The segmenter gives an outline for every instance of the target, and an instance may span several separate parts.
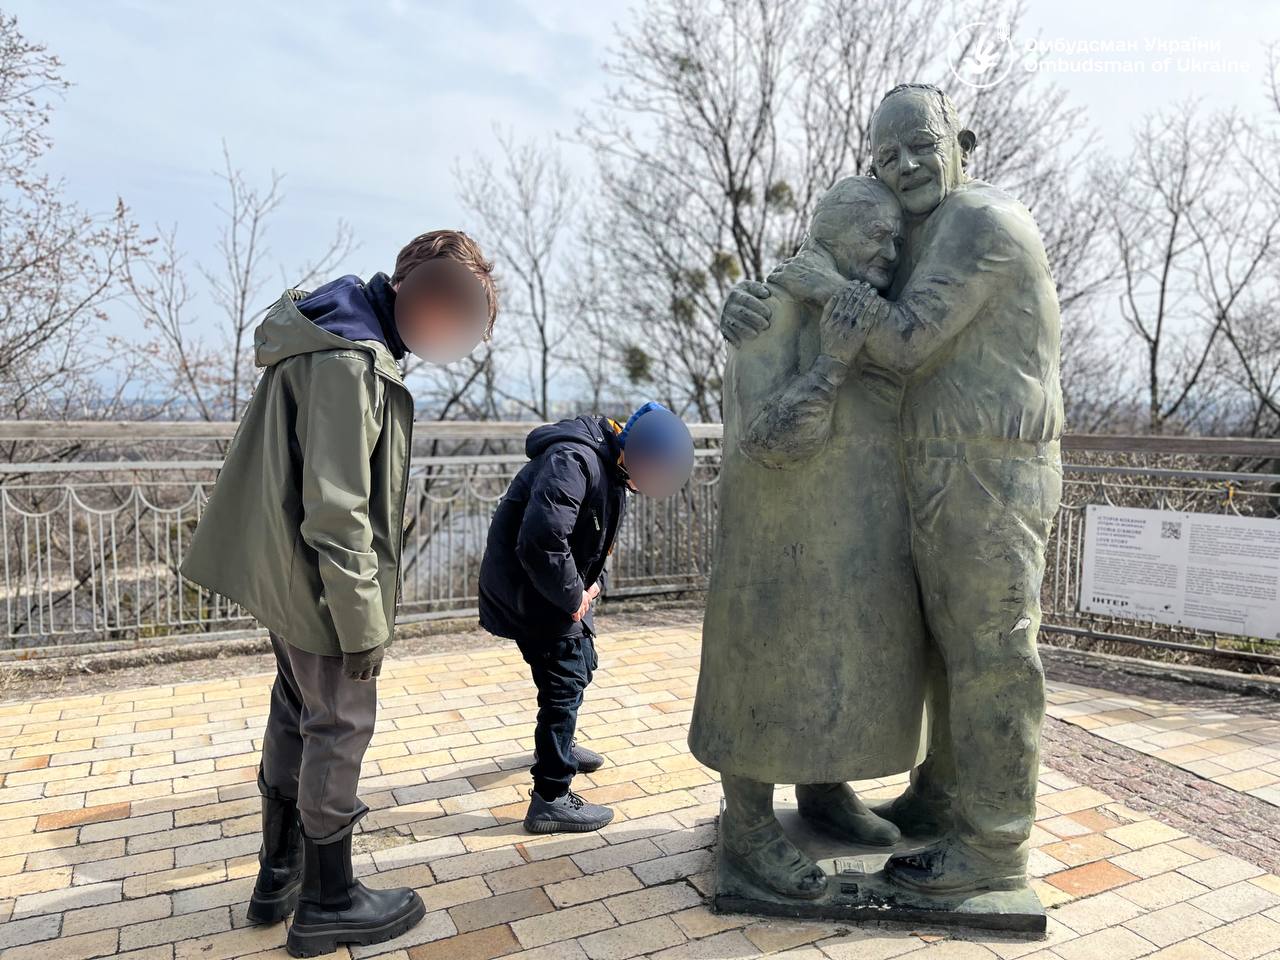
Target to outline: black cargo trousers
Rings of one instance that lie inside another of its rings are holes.
[[[552,799],[565,793],[578,769],[572,753],[579,709],[598,663],[593,634],[585,625],[579,634],[565,638],[534,640],[517,640],[517,646],[530,669],[537,692],[538,710],[535,731],[535,761],[531,771],[536,792],[544,798]]]

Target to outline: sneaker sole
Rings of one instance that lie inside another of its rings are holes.
[[[405,914],[375,928],[349,927],[339,924],[327,924],[307,929],[300,929],[296,924],[290,928],[285,948],[291,957],[300,958],[316,957],[335,952],[340,944],[367,945],[381,943],[398,937],[414,927],[426,914],[425,904],[419,897],[411,909]]]
[[[533,821],[525,820],[523,826],[527,832],[537,834],[544,834],[562,832],[578,833],[592,832],[600,829],[612,821],[613,817],[611,815],[608,819],[595,823],[543,820]]]

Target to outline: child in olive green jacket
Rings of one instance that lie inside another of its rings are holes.
[[[410,889],[374,891],[354,880],[351,868],[351,832],[367,809],[355,795],[362,759],[374,730],[377,674],[393,631],[414,408],[397,363],[407,351],[440,363],[459,358],[489,334],[497,308],[491,268],[472,239],[457,231],[436,231],[418,237],[399,252],[393,275],[376,274],[368,283],[348,275],[308,293],[290,289],[270,308],[255,335],[256,361],[266,369],[240,424],[182,566],[185,577],[238,603],[268,629],[278,665],[259,771],[264,820],[259,875],[249,909],[250,920],[275,923],[297,909],[286,945],[293,956],[316,956],[344,943],[379,943],[410,929],[426,912],[421,899]]]

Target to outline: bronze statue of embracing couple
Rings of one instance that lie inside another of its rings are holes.
[[[744,281],[729,296],[720,322],[731,347],[725,385],[719,540],[705,619],[702,664],[690,737],[693,755],[723,776],[722,858],[773,896],[804,901],[825,895],[827,875],[783,830],[773,811],[774,784],[796,784],[797,812],[810,829],[855,847],[899,848],[883,867],[888,882],[919,894],[945,896],[1024,888],[1028,839],[1034,818],[1044,683],[1036,646],[1046,543],[1061,494],[1058,302],[1042,239],[1028,211],[1008,194],[965,173],[977,138],[960,124],[950,99],[936,87],[907,83],[887,93],[872,117],[872,176],[841,179],[820,199],[802,249],[761,284]],[[910,770],[910,788],[893,802],[871,809],[848,784]]]

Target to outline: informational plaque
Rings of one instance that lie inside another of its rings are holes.
[[[1086,508],[1082,579],[1079,600],[1080,610],[1257,638],[1280,639],[1280,520],[1274,519],[1091,505]]]

